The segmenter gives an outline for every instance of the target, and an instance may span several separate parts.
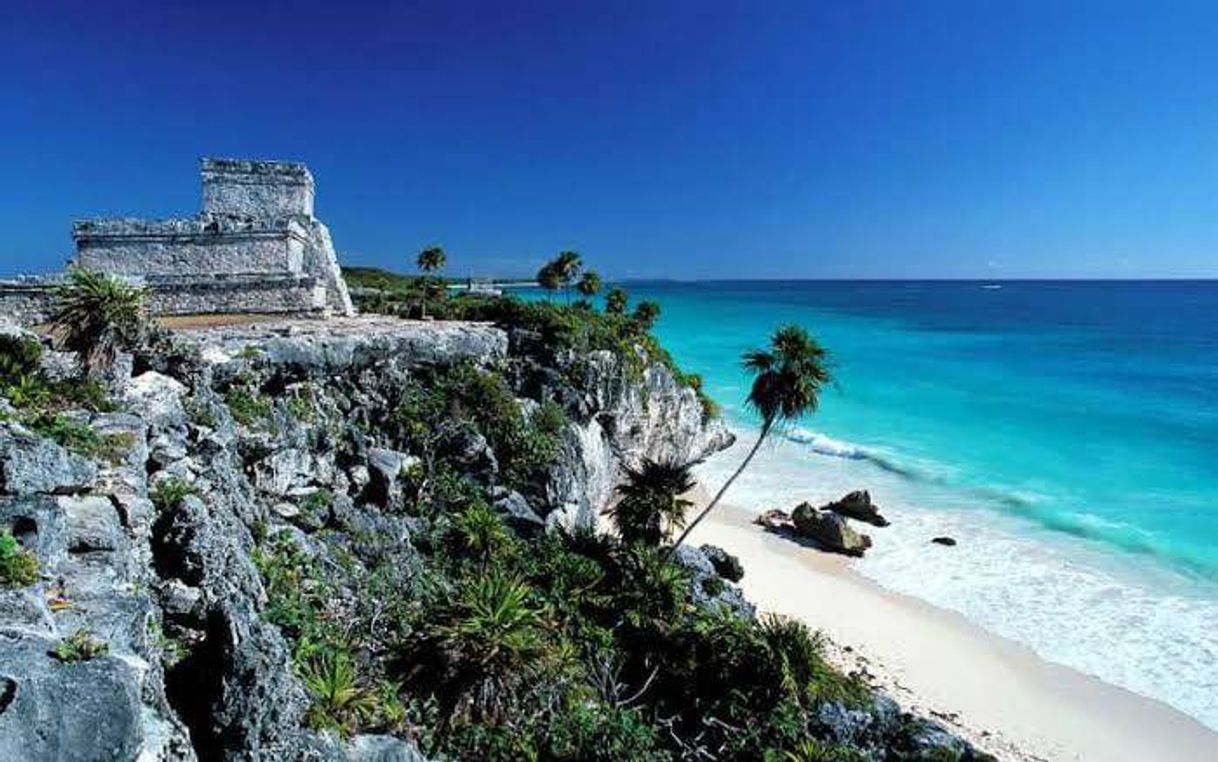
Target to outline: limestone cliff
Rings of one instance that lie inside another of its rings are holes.
[[[7,402],[1,400],[0,453],[0,527],[8,527],[40,562],[40,580],[26,587],[0,586],[0,759],[47,760],[124,759],[260,759],[407,760],[419,757],[411,743],[384,734],[343,739],[307,728],[308,698],[281,630],[264,616],[269,597],[257,550],[270,533],[290,531],[301,545],[325,556],[324,531],[352,543],[369,543],[397,569],[419,564],[411,543],[420,522],[400,511],[411,488],[409,476],[427,454],[406,449],[394,418],[405,388],[422,373],[442,376],[458,366],[492,368],[510,378],[522,411],[557,401],[567,415],[557,459],[539,480],[501,487],[497,454],[484,437],[433,423],[435,441],[501,497],[496,505],[512,519],[528,523],[588,523],[609,500],[621,466],[644,457],[696,459],[727,446],[732,438],[718,422],[706,422],[698,398],[659,363],[632,370],[608,352],[566,357],[553,368],[520,357],[505,332],[485,324],[407,323],[389,319],[363,318],[208,329],[181,335],[175,348],[137,358],[136,375],[123,385],[119,412],[69,414],[103,438],[83,457],[20,424]],[[108,653],[72,664],[54,653],[78,629],[106,645]],[[370,603],[340,590],[333,605],[352,608]]]

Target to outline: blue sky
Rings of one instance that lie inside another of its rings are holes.
[[[429,241],[446,246],[454,274],[532,272],[543,258],[572,247],[609,277],[731,278],[736,277],[1218,277],[1218,6],[1211,2],[800,2],[634,1],[318,3],[83,3],[6,2],[0,38],[0,273],[57,269],[71,252],[68,221],[79,216],[194,214],[198,205],[197,158],[203,155],[302,159],[318,177],[318,211],[347,263],[403,267]]]

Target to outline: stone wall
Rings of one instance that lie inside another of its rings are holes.
[[[72,227],[77,246],[76,267],[103,271],[117,275],[154,277],[188,275],[301,274],[308,239],[302,226],[293,220],[275,221],[195,218],[163,220],[107,219],[76,221]]]
[[[176,281],[172,280],[150,281],[149,309],[152,314],[162,315],[229,314],[254,312],[261,314],[304,314],[321,312],[326,306],[325,288],[312,276],[269,276],[256,278],[246,277],[216,278],[210,281]]]
[[[154,315],[235,314],[239,313],[316,315],[328,307],[326,287],[314,277],[303,275],[260,275],[256,276],[218,276],[206,279],[166,276],[141,279],[148,289],[148,311]],[[54,286],[60,279],[48,279],[43,282],[0,282],[0,317],[18,325],[29,327],[47,322],[52,314],[54,303]]]
[[[5,319],[22,326],[32,326],[46,321],[49,317],[52,305],[52,292],[48,285],[39,283],[17,282],[0,282],[0,323]]]
[[[267,219],[301,216],[312,217],[314,210],[314,183],[312,175],[303,163],[204,158],[202,162],[203,193],[202,212],[206,215],[231,215]]]

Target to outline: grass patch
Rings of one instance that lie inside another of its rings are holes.
[[[230,389],[225,395],[224,400],[235,420],[244,425],[251,426],[269,417],[272,411],[272,404],[269,399],[242,386],[238,386]]]
[[[179,477],[170,477],[160,480],[149,492],[149,498],[160,513],[164,514],[176,509],[186,496],[197,494],[198,490],[193,484]]]
[[[59,660],[66,663],[74,663],[92,660],[106,655],[109,651],[109,645],[105,642],[94,637],[88,629],[82,628],[77,630],[71,635],[59,641],[52,654]]]

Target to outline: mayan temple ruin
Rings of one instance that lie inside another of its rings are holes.
[[[354,312],[327,227],[314,216],[314,179],[304,163],[206,158],[201,161],[202,209],[195,217],[162,219],[106,218],[79,220],[71,226],[77,252],[68,267],[105,272],[145,284],[150,290],[150,311],[157,315],[268,313],[330,315],[350,315]],[[53,278],[29,278],[0,284],[0,312],[24,324],[44,319],[50,307]]]

